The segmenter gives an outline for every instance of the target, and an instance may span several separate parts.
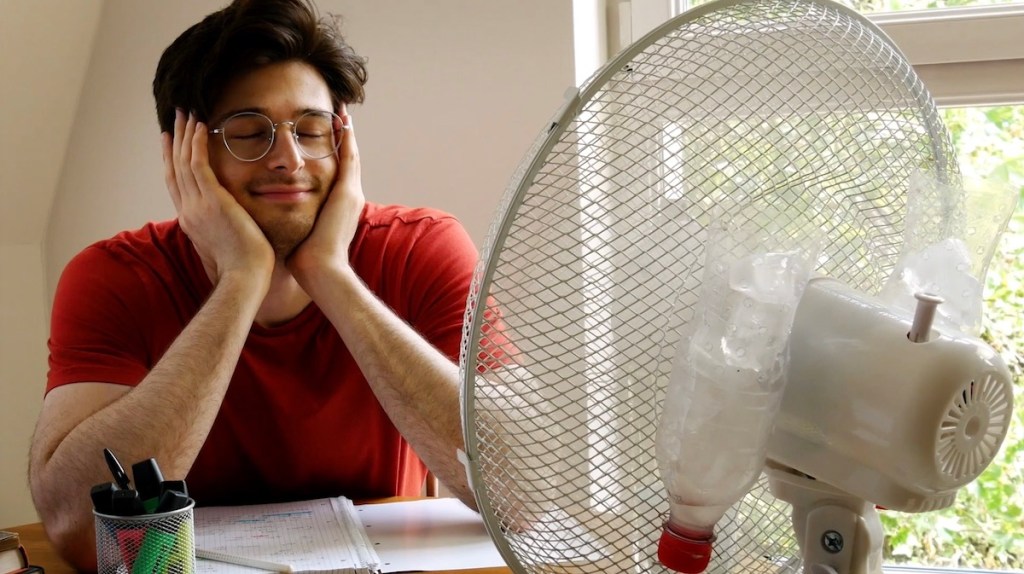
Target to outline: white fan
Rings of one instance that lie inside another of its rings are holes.
[[[569,98],[517,169],[492,228],[468,306],[461,363],[467,470],[483,517],[502,555],[515,572],[667,572],[657,554],[664,527],[689,500],[668,494],[654,444],[669,382],[685,371],[686,348],[716,302],[731,306],[713,279],[722,260],[756,261],[749,272],[801,271],[787,280],[790,298],[762,338],[747,331],[740,352],[767,353],[759,368],[787,384],[784,393],[767,400],[767,425],[741,435],[756,455],[750,480],[716,464],[743,449],[715,444],[677,465],[700,496],[727,480],[742,485],[742,499],[721,501],[713,554],[702,557],[712,572],[879,573],[881,534],[874,504],[911,512],[941,508],[990,463],[1006,433],[1012,404],[1008,371],[997,356],[969,332],[974,326],[971,306],[988,260],[975,223],[964,223],[965,200],[951,146],[928,93],[896,47],[863,16],[826,0],[720,1],[685,12],[626,49]],[[927,295],[916,320],[906,303],[918,290],[942,291],[939,318]],[[797,268],[770,264],[779,253],[803,256]],[[724,415],[707,417],[731,431],[740,423]],[[987,239],[999,233],[999,214],[988,221]],[[699,556],[673,568],[704,569]],[[946,256],[969,243],[966,261]],[[707,388],[681,394],[685,403]]]

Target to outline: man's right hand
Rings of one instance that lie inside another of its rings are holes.
[[[180,108],[176,113],[174,134],[162,133],[162,143],[166,185],[178,215],[179,223],[196,248],[214,285],[227,275],[237,273],[269,282],[275,261],[274,251],[263,233],[253,219],[218,180],[209,163],[208,144],[208,127],[192,114],[187,115]]]
[[[109,315],[121,302],[117,290],[136,285],[122,280],[97,282],[82,272],[68,274],[70,283],[58,289],[77,294],[86,283],[103,302],[82,306],[67,302],[55,306],[54,324],[97,324],[93,333],[63,332],[65,346],[71,349],[96,348],[88,357],[77,355],[88,372],[103,373],[99,365],[136,363],[136,371],[123,366],[113,369],[122,379],[132,372],[148,371],[136,385],[112,384],[102,376],[53,389],[45,396],[33,437],[30,456],[30,484],[34,502],[51,541],[62,556],[79,570],[96,570],[96,547],[90,499],[82,494],[94,485],[111,479],[100,453],[108,447],[128,461],[157,458],[167,478],[186,478],[215,421],[250,330],[268,290],[275,263],[274,251],[255,221],[218,180],[209,163],[207,126],[178,112],[173,134],[162,134],[165,180],[183,229],[198,252],[214,289],[153,366],[150,356],[112,348],[116,341],[145,336],[151,331],[123,318],[143,318],[150,295],[136,295],[129,307],[116,309],[121,322]],[[104,250],[92,250],[93,257],[111,258]],[[104,354],[117,354],[111,361]],[[126,267],[120,275],[132,274]]]

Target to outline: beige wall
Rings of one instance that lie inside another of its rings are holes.
[[[47,299],[45,260],[42,244],[52,201],[59,180],[100,14],[103,0],[0,0],[0,109],[4,109],[3,127],[0,131],[0,525],[32,521],[36,518],[28,493],[26,475],[28,442],[42,398],[42,384],[46,373]]]
[[[181,30],[223,3],[204,0],[0,0],[0,72],[5,116],[0,157],[0,320],[0,527],[37,520],[28,495],[25,472],[28,443],[41,400],[44,381],[49,301],[64,263],[88,243],[151,220],[174,216],[163,186],[157,128],[148,84],[160,52]],[[572,0],[318,0],[322,10],[343,13],[349,42],[370,61],[367,103],[353,110],[364,168],[364,189],[370,200],[440,207],[458,215],[480,246],[509,177],[528,146],[560,104],[565,89],[574,84]]]

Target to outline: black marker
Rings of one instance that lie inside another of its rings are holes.
[[[122,490],[128,490],[130,486],[130,481],[123,468],[113,453],[108,449],[104,447],[104,455],[108,466],[118,487]]]
[[[137,491],[129,489],[113,490],[112,497],[110,514],[116,516],[135,516],[145,514],[146,510],[144,507]]]
[[[111,514],[112,510],[112,503],[113,493],[118,489],[115,485],[109,482],[96,485],[91,488],[90,494],[95,510],[102,514]]]
[[[184,508],[192,501],[186,494],[179,491],[167,490],[160,495],[159,501],[153,512],[158,513],[170,512]]]
[[[184,480],[165,480],[160,484],[161,496],[164,492],[171,491],[176,491],[188,496],[188,491],[187,486]]]
[[[154,457],[149,459],[133,464],[132,469],[136,487],[139,493],[140,498],[147,512],[153,512],[157,505],[161,494],[161,483],[165,481]]]

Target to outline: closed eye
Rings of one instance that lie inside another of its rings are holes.
[[[269,133],[265,131],[253,131],[255,132],[241,133],[234,133],[230,134],[229,138],[233,140],[250,140],[257,139],[264,140],[269,139]]]

